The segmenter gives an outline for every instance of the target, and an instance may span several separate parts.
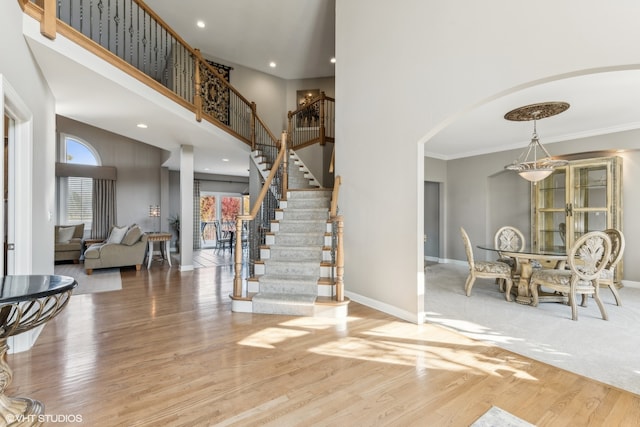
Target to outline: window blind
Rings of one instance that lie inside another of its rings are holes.
[[[69,222],[74,223],[82,222],[90,225],[92,222],[92,188],[93,178],[78,177],[68,177],[67,204],[67,217]]]

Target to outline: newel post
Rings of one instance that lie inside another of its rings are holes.
[[[234,256],[235,266],[235,270],[233,292],[234,297],[242,297],[242,259],[243,255],[242,242],[242,233],[243,219],[236,217],[235,244],[235,252]]]
[[[283,170],[282,187],[282,191],[281,200],[287,201],[288,183],[288,157],[287,132],[283,130],[281,138],[281,144],[284,144],[284,148],[285,152],[283,160]]]
[[[344,301],[344,283],[343,279],[344,269],[344,254],[343,241],[344,227],[343,218],[341,215],[335,217],[335,221],[334,223],[337,227],[337,231],[336,236],[337,240],[336,255],[336,273],[335,277],[336,299],[339,303]]]
[[[194,97],[196,120],[201,123],[202,117],[202,109],[203,103],[201,93],[201,84],[200,61],[200,50],[195,48],[196,54],[194,57],[195,74],[194,91]]]
[[[325,93],[321,91],[320,106],[320,112],[319,110],[320,116],[319,130],[320,146],[324,146],[326,142],[325,139],[326,134],[325,123]]]
[[[41,4],[44,12],[40,27],[41,34],[46,37],[52,40],[56,39],[56,18],[57,20],[56,12],[57,0],[45,0]]]

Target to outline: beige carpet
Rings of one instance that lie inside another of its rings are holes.
[[[610,320],[604,322],[594,301],[590,299],[588,307],[578,307],[578,321],[571,321],[571,307],[557,303],[542,303],[537,307],[527,306],[505,301],[504,296],[492,280],[477,279],[469,298],[464,293],[464,285],[469,266],[454,264],[436,264],[425,267],[425,301],[426,321],[442,325],[472,338],[488,342],[517,353],[635,393],[640,395],[640,334],[637,329],[640,324],[640,289],[626,287],[620,290],[623,306],[616,306],[613,296],[607,288],[602,289],[602,298]]]
[[[54,273],[58,275],[63,275],[75,278],[78,283],[78,285],[73,292],[73,295],[87,294],[101,292],[116,291],[122,289],[122,283],[119,268],[100,269],[94,270],[91,275],[87,275],[82,264],[57,264],[54,268]]]
[[[473,423],[470,427],[532,427],[535,426],[493,405],[489,410]]]

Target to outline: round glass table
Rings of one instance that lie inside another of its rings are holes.
[[[28,398],[10,398],[4,394],[12,379],[12,372],[6,361],[6,353],[8,349],[7,338],[25,332],[43,324],[55,317],[66,306],[77,283],[73,277],[54,275],[15,275],[0,277],[0,424],[11,426],[34,426],[41,425],[42,421],[39,416],[44,413],[44,406],[41,402]]]

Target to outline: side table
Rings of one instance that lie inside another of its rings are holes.
[[[170,251],[170,242],[172,235],[171,233],[156,232],[158,233],[147,233],[148,239],[148,256],[147,267],[149,270],[153,256],[154,244],[156,242],[160,242],[160,248],[163,260],[166,259],[170,267],[172,266],[171,262]],[[161,243],[164,242],[164,245]]]
[[[28,398],[10,398],[4,394],[12,379],[12,372],[6,360],[7,342],[8,337],[22,333],[47,322],[57,315],[66,306],[77,283],[72,277],[53,275],[18,275],[0,277],[0,420],[6,423],[2,425],[38,426],[42,424],[38,416],[44,414],[44,406],[41,402]]]
[[[101,243],[105,241],[105,239],[95,238],[87,238],[89,239],[84,239],[83,243],[84,243],[83,253],[93,244],[97,243]]]

